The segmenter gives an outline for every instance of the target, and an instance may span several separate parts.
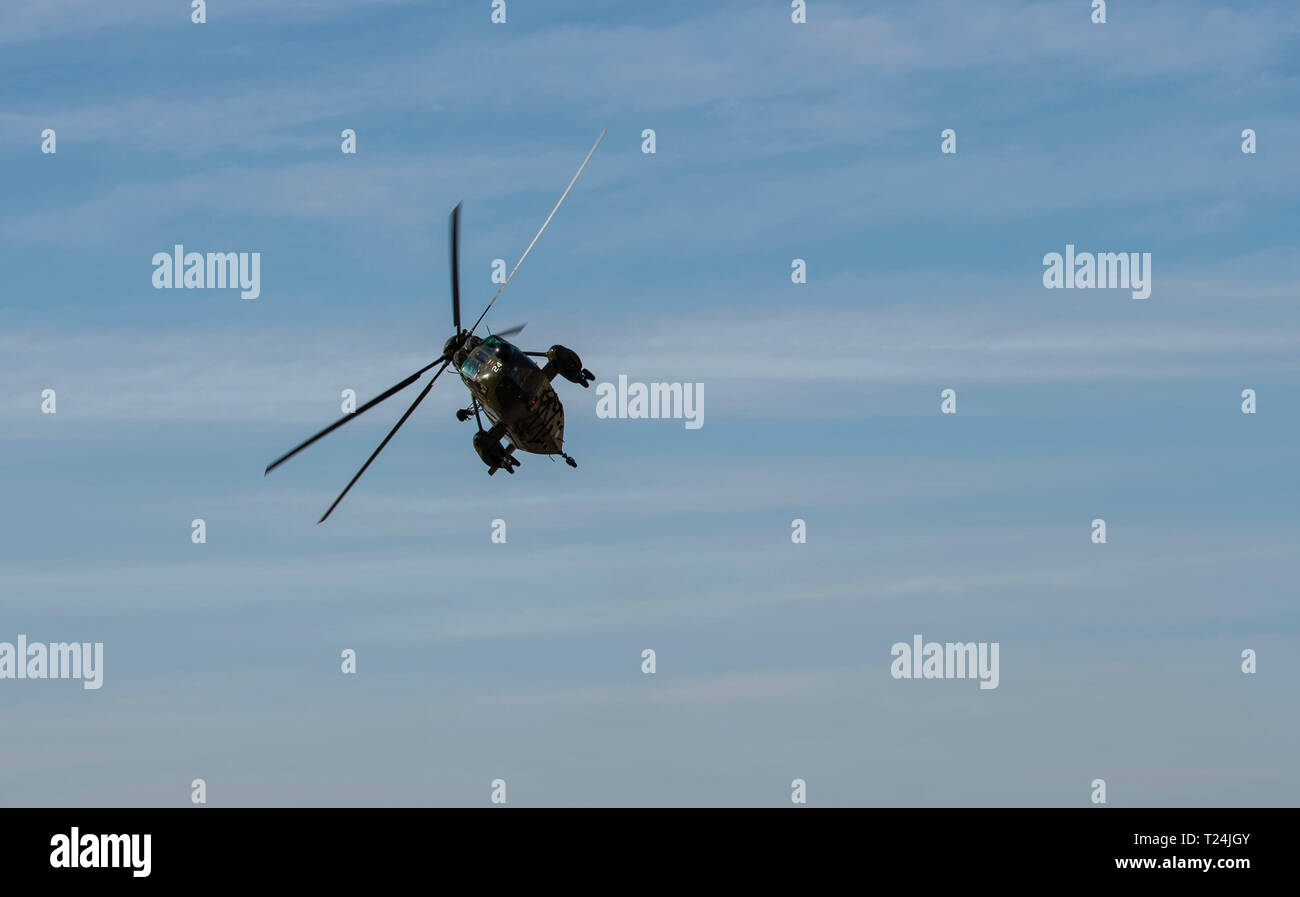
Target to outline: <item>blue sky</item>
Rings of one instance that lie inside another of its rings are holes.
[[[1090,25],[1088,2],[809,3],[807,25],[791,25],[787,3],[509,2],[507,24],[492,25],[489,4],[351,0],[210,2],[205,26],[180,1],[73,2],[0,10],[0,355],[0,640],[104,641],[104,687],[0,680],[0,805],[188,805],[190,780],[205,778],[211,805],[487,805],[491,780],[506,778],[510,805],[790,805],[790,780],[805,778],[811,805],[1089,805],[1091,780],[1105,778],[1110,806],[1297,804],[1296,445],[1300,348],[1295,216],[1300,195],[1300,21],[1289,4],[1111,3],[1107,25]],[[609,136],[487,321],[497,329],[527,320],[522,347],[572,346],[598,378],[705,383],[705,424],[596,419],[594,393],[560,382],[575,470],[527,455],[518,475],[487,477],[454,413],[466,393],[442,381],[325,526],[314,522],[414,396],[392,399],[263,479],[264,464],[337,415],[342,388],[369,397],[435,357],[450,332],[445,228],[450,207],[465,200],[462,289],[468,315],[492,297],[491,259],[515,262],[600,130]],[[890,646],[919,632],[934,640],[1000,642],[1000,685],[890,679]],[[261,251],[262,294],[151,289],[151,257],[178,242],[198,251]],[[1044,290],[1042,256],[1078,249],[1153,253],[1153,292]],[[958,414],[939,414],[941,389],[958,390]],[[358,675],[339,673],[342,649],[358,651]],[[338,151],[342,128],[358,132],[356,156]],[[808,284],[791,284],[791,259],[807,259]],[[1107,519],[1108,544],[1088,541],[1093,518]],[[942,129],[957,130],[957,155],[939,153]],[[1240,414],[1243,388],[1258,391],[1258,414]],[[58,414],[39,413],[44,388],[57,389]],[[58,131],[58,154],[40,153],[42,129]],[[808,521],[808,544],[790,543],[794,517]],[[1240,153],[1242,129],[1258,132],[1258,154]],[[492,519],[507,520],[507,544],[489,542]],[[640,674],[642,649],[658,652],[657,674]],[[1245,648],[1259,652],[1258,674],[1238,669]],[[190,543],[194,517],[207,520],[207,544]],[[657,153],[641,153],[642,129],[657,130]]]

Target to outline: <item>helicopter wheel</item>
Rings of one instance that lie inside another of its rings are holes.
[[[565,454],[565,460],[568,465],[574,468],[578,467],[576,460],[569,456]]]
[[[462,422],[468,420],[472,412],[466,409],[458,409],[456,412],[456,418]]]

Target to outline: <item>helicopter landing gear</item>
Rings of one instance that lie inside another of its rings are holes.
[[[566,453],[561,453],[565,460],[568,465],[574,468],[578,467],[576,460],[570,456]]]
[[[488,467],[488,474],[493,475],[499,469],[503,469],[512,475],[521,462],[513,454],[516,447],[512,442],[509,446],[502,446],[499,440],[505,426],[497,423],[491,431],[480,430],[473,436],[473,445],[480,457]]]
[[[519,459],[513,455],[515,447],[513,444],[506,448],[504,452],[498,459],[496,464],[489,466],[488,474],[493,475],[497,469],[503,469],[509,474],[513,474],[515,470],[521,463]]]
[[[456,410],[456,416],[459,421],[464,422],[468,420],[472,417],[477,417],[481,406],[476,399],[472,398],[470,407]],[[480,418],[478,423],[480,431],[482,429],[482,422]]]

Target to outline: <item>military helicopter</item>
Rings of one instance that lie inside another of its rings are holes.
[[[563,450],[564,408],[550,381],[557,375],[586,388],[595,378],[572,350],[557,344],[545,352],[525,352],[504,339],[521,331],[524,324],[481,338],[474,333],[551,221],[606,134],[602,131],[546,220],[480,316],[468,330],[461,328],[459,274],[460,203],[450,215],[450,258],[452,315],[455,332],[446,342],[441,356],[290,450],[267,466],[267,474],[311,444],[406,388],[435,367],[439,369],[317,523],[325,521],[428,394],[438,377],[452,365],[470,392],[471,405],[455,413],[462,423],[473,417],[478,425],[472,444],[491,475],[502,468],[512,475],[521,462],[514,454],[515,450],[544,455],[561,455],[572,468],[578,463]],[[546,357],[545,367],[539,367],[531,358]],[[492,425],[485,429],[482,418],[485,414]]]

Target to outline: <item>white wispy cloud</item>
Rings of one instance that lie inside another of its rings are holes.
[[[1048,322],[1063,291],[1047,292],[1037,284],[1001,300],[995,315],[984,300],[946,301],[924,307],[911,300],[874,308],[837,308],[826,323],[811,322],[801,306],[790,312],[750,315],[742,309],[671,317],[626,311],[616,317],[548,322],[548,330],[579,350],[600,379],[687,380],[706,383],[706,413],[723,417],[808,415],[801,384],[848,382],[861,386],[1012,383],[1174,382],[1221,377],[1293,375],[1300,369],[1300,335],[1283,323],[1292,284],[1221,285],[1233,300],[1207,322],[1200,301],[1182,309],[1179,282],[1163,283],[1156,271],[1157,293],[1144,313],[1148,327],[1112,319],[1065,326]],[[437,357],[439,336],[396,339],[390,327],[370,324],[351,330],[253,324],[203,332],[134,328],[96,331],[12,330],[0,338],[11,387],[0,405],[0,415],[14,424],[32,420],[41,389],[56,388],[63,413],[80,421],[207,420],[325,423],[339,411],[341,389],[353,388],[362,402]],[[464,399],[454,374],[448,374],[427,407],[445,410]],[[573,415],[594,415],[594,393],[563,389]],[[925,291],[924,279],[899,278],[887,292],[897,302],[903,289]],[[1092,302],[1120,304],[1128,314],[1135,300],[1113,291],[1094,294]],[[1035,283],[1042,268],[1031,258],[1024,279]],[[1198,284],[1202,295],[1215,292],[1211,284]],[[894,414],[899,407],[891,402],[881,409]]]
[[[128,29],[138,34],[140,29],[155,29],[162,32],[179,27],[191,27],[191,3],[159,3],[155,0],[115,0],[111,2],[96,0],[34,0],[30,2],[4,4],[0,9],[0,43],[22,43],[89,39],[112,29]],[[257,0],[221,0],[210,3],[209,24],[224,22],[242,23],[260,20],[309,21],[351,12],[371,12],[414,0],[278,0],[270,4]]]

